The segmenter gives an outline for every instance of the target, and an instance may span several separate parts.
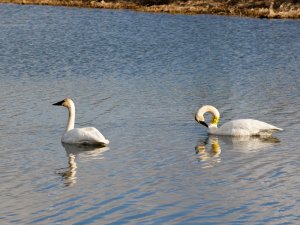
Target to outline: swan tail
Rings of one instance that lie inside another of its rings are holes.
[[[272,134],[272,133],[284,130],[280,128],[273,128],[275,129],[271,129],[261,130],[258,134],[258,136],[265,137],[271,136]]]
[[[93,147],[97,147],[101,148],[102,147],[106,147],[109,143],[109,142],[110,141],[106,140],[107,142],[95,142],[91,143],[90,141],[82,141],[75,144],[81,146],[86,147],[90,147],[88,146]]]

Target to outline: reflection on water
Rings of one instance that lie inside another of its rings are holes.
[[[71,186],[76,183],[77,178],[76,176],[78,165],[77,167],[76,157],[83,157],[89,159],[102,159],[104,158],[102,154],[110,149],[107,147],[99,147],[80,145],[73,145],[62,143],[64,144],[62,144],[66,151],[68,159],[68,167],[60,169],[56,173],[60,175],[64,178],[66,187],[67,186]]]
[[[242,136],[238,137],[226,136],[221,136],[209,135],[206,140],[202,141],[197,144],[195,148],[195,152],[199,161],[204,162],[202,168],[209,168],[214,166],[221,162],[221,146],[220,142],[223,142],[224,145],[226,145],[226,148],[238,150],[246,153],[253,152],[263,149],[270,148],[275,144],[280,142],[279,139],[271,136],[267,137],[253,136]]]
[[[72,154],[76,156],[78,156],[91,159],[95,159],[95,158],[99,159],[103,159],[103,153],[109,150],[109,147],[101,147],[82,145],[73,145],[62,143],[64,144],[62,144],[66,151],[67,155]]]
[[[228,145],[233,149],[234,149],[245,152],[245,153],[250,152],[254,152],[260,150],[269,148],[274,146],[274,144],[281,142],[278,138],[270,136],[266,137],[256,136],[249,136],[233,137],[223,136],[225,137],[221,137],[221,140]]]
[[[76,179],[77,179],[76,175],[77,171],[77,164],[75,160],[76,155],[70,154],[68,156],[68,167],[66,168],[60,169],[59,171],[55,172],[63,177],[62,178],[66,179],[65,180],[66,187],[67,186],[71,186],[76,183]]]
[[[195,146],[195,151],[198,156],[197,159],[202,162],[206,162],[205,163],[203,166],[203,168],[207,168],[212,167],[221,162],[220,153],[221,155],[221,148],[218,139],[218,137],[212,137],[212,136],[208,138],[203,142],[198,143],[196,147]]]

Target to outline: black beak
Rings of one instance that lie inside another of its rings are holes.
[[[53,105],[59,106],[63,105],[64,101],[63,99],[62,101],[52,104]]]
[[[203,121],[198,121],[196,115],[195,116],[195,120],[199,123],[203,125],[208,128],[208,125]]]
[[[208,128],[207,122],[206,124],[204,121],[199,121],[199,123],[207,127]]]

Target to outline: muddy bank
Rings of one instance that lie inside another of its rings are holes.
[[[250,1],[242,0],[190,0],[186,1],[166,0],[129,0],[125,1],[109,0],[73,0],[69,1],[65,0],[0,0],[0,3],[31,4],[62,6],[86,7],[112,9],[127,9],[146,12],[185,14],[212,14],[219,15],[242,16],[261,18],[294,18],[292,19],[300,18],[300,0],[255,0]]]

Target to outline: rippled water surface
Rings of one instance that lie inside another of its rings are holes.
[[[138,13],[134,12],[39,6],[0,5],[0,223],[5,224],[300,224],[299,136],[300,108],[300,24],[298,20],[262,20],[243,18],[208,16],[194,16]],[[194,113],[202,104],[211,104],[217,107],[221,114],[221,123],[238,118],[255,118],[286,129],[274,135],[273,139],[208,137],[205,128],[194,121]],[[61,145],[60,138],[64,131],[68,114],[66,109],[51,104],[70,96],[76,103],[76,126],[95,126],[112,142],[108,148],[85,149]]]

